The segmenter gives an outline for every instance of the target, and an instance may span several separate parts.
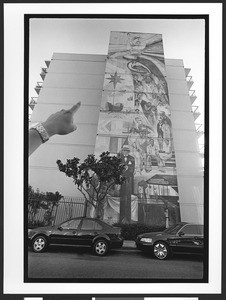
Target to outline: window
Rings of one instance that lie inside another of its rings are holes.
[[[61,227],[64,229],[77,229],[80,223],[81,219],[75,219],[68,221],[62,224]]]
[[[203,233],[203,225],[185,225],[187,226],[183,227],[181,231],[185,234],[198,235],[204,234]]]
[[[82,226],[81,229],[84,230],[94,230],[95,228],[95,222],[92,220],[83,220]]]
[[[101,224],[98,223],[98,222],[91,220],[83,220],[83,222],[81,228],[83,230],[102,230],[102,228]]]
[[[166,233],[171,234],[176,234],[179,230],[181,227],[181,225],[180,224],[176,224],[176,225],[170,227],[163,231]]]
[[[95,222],[95,230],[102,230],[102,228],[101,224],[100,224],[97,222]]]

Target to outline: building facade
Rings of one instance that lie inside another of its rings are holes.
[[[203,223],[203,170],[199,151],[198,138],[195,122],[197,111],[193,111],[192,105],[195,100],[195,95],[191,95],[192,80],[188,81],[189,69],[184,68],[182,60],[164,58],[161,35],[112,32],[110,39],[109,52],[107,56],[97,55],[86,55],[54,53],[51,61],[46,62],[47,68],[43,68],[41,75],[43,81],[35,87],[38,97],[32,99],[30,106],[33,110],[30,120],[31,124],[43,121],[52,113],[62,109],[68,109],[79,100],[83,103],[75,118],[78,129],[74,132],[66,136],[55,136],[32,155],[29,162],[29,183],[42,191],[58,191],[65,196],[81,197],[72,181],[59,171],[56,164],[57,159],[64,161],[68,158],[78,157],[82,160],[89,154],[94,153],[98,155],[105,150],[115,155],[123,155],[122,149],[127,147],[131,159],[128,167],[131,171],[130,178],[130,186],[115,187],[107,197],[104,212],[103,219],[113,223],[119,221],[134,222],[144,222],[151,225],[168,223],[170,225],[179,221],[185,221]]]

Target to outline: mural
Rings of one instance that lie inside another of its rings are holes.
[[[118,221],[126,223],[136,221],[152,224],[159,224],[166,221],[166,214],[169,222],[173,223],[179,220],[179,201],[177,185],[175,157],[173,148],[172,125],[170,115],[170,108],[166,78],[162,37],[160,34],[120,32],[111,32],[104,82],[95,150],[95,155],[99,155],[104,151],[108,151],[112,154],[120,156],[126,166],[125,176],[127,180],[121,187],[115,187],[108,196],[105,204],[104,219],[113,222]]]

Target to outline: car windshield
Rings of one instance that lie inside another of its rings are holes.
[[[173,234],[177,233],[179,229],[180,229],[182,225],[181,224],[177,224],[164,230],[163,232],[169,234]]]

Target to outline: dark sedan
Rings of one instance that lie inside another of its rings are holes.
[[[59,244],[83,246],[89,246],[93,248],[95,254],[99,256],[104,256],[110,249],[117,248],[121,248],[123,244],[123,240],[121,236],[121,229],[117,227],[114,227],[98,219],[81,217],[69,220],[59,225],[55,226],[41,227],[33,229],[29,229],[28,234],[29,244],[32,248],[34,252],[44,252],[49,244]]]
[[[168,258],[174,253],[203,253],[204,246],[203,225],[197,224],[192,224],[183,222],[170,227],[162,232],[158,232],[146,233],[139,235],[136,240],[136,245],[138,249],[146,251],[146,250],[150,251],[157,259],[163,260]]]

